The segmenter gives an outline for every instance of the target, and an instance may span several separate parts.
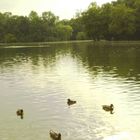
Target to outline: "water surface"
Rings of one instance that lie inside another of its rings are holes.
[[[20,47],[16,46],[12,47],[1,47],[0,50],[0,122],[0,140],[49,140],[49,129],[62,133],[62,140],[140,140],[140,125],[139,121],[140,115],[140,48],[137,46],[97,46],[93,44],[84,43],[82,44],[62,44],[57,45],[36,47],[36,46],[29,47],[24,46]],[[102,105],[113,103],[115,107],[114,114],[111,114],[102,110]],[[16,110],[23,107],[25,114],[22,120],[16,115]],[[70,107],[67,106],[67,97],[77,101],[77,104]]]

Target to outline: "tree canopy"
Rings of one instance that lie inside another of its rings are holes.
[[[76,12],[75,16],[71,19],[66,19],[60,20],[59,17],[50,11],[44,11],[40,17],[36,11],[31,11],[28,16],[20,16],[14,15],[10,12],[0,13],[0,42],[41,42],[46,41],[79,40],[89,39],[98,40],[102,39],[107,40],[140,40],[140,0],[118,0],[116,1],[112,1],[111,3],[107,3],[99,7],[96,3],[91,3],[88,8],[84,11]]]

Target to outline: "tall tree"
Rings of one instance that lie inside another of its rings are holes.
[[[99,6],[98,7],[96,3],[91,3],[87,11],[83,12],[83,16],[82,19],[83,17],[83,22],[85,26],[86,31],[89,37],[94,40],[98,40],[100,39],[102,35],[102,31],[101,29],[102,25],[101,18],[101,10]]]
[[[69,40],[72,34],[73,29],[71,29],[73,28],[69,25],[58,24],[56,27],[57,33],[57,38],[60,40]]]
[[[113,37],[118,40],[131,39],[131,38],[134,34],[136,29],[135,28],[135,21],[134,10],[128,7],[124,4],[121,4],[114,6],[112,10],[111,17],[111,21],[109,25],[109,30],[112,35],[112,37]]]

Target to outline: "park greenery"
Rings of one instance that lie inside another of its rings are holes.
[[[72,19],[66,19],[60,20],[58,16],[54,15],[51,11],[43,12],[40,17],[37,12],[33,11],[32,10],[28,16],[20,16],[14,15],[10,12],[0,13],[0,43],[19,42],[44,42],[53,41],[76,40],[131,40],[140,40],[140,0],[119,0],[115,1],[110,2],[112,3],[107,3],[100,6],[93,2],[89,6],[86,10],[81,12],[77,12]]]

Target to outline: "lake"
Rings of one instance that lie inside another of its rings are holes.
[[[140,122],[140,47],[137,45],[107,45],[103,46],[92,43],[72,43],[66,44],[58,44],[34,46],[14,46],[0,47],[0,140],[50,140],[49,131],[53,130],[62,134],[62,140],[140,140]],[[109,105],[114,104],[114,115],[107,112],[102,109],[102,105]],[[20,108],[24,109],[24,118],[22,119],[16,115],[16,111]],[[68,98],[78,101],[75,105],[68,106],[67,101]]]

